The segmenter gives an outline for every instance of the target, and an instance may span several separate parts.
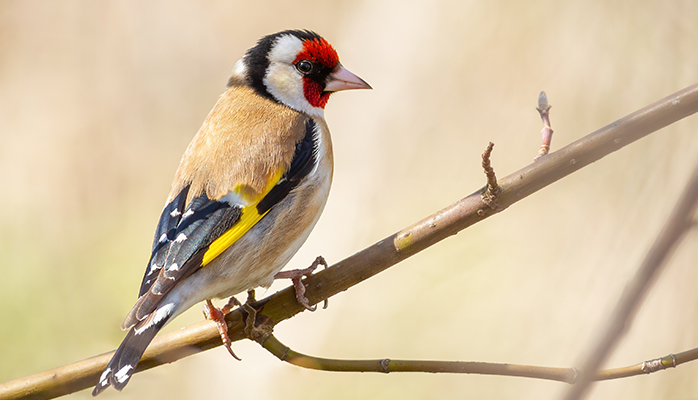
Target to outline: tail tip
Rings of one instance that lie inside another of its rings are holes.
[[[117,371],[111,370],[113,369],[108,366],[102,374],[98,383],[95,387],[92,392],[93,397],[98,395],[110,386],[113,386],[115,390],[121,391],[126,385],[130,379],[134,369],[134,365],[126,364]]]

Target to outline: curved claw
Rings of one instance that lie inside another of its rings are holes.
[[[233,296],[222,310],[214,306],[210,300],[206,300],[203,310],[204,315],[207,319],[216,323],[221,337],[222,342],[232,357],[239,361],[243,360],[237,356],[232,349],[232,342],[228,335],[228,326],[224,316],[229,313],[233,305],[240,304]]]

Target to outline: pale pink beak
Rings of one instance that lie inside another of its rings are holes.
[[[373,89],[369,84],[340,65],[338,70],[330,75],[324,90],[326,92],[334,92],[343,90],[360,89]]]

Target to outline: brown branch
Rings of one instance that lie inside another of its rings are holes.
[[[295,351],[282,343],[269,332],[257,340],[264,348],[281,360],[302,368],[326,371],[349,372],[378,372],[382,373],[399,372],[455,373],[515,376],[558,381],[568,383],[576,383],[579,379],[578,369],[573,368],[545,367],[525,365],[479,362],[446,361],[406,360],[393,360],[388,358],[369,360],[353,360],[331,359],[311,356]],[[647,374],[668,368],[672,368],[684,363],[698,359],[698,347],[675,355],[671,354],[667,356],[625,367],[602,370],[594,373],[593,381],[609,380]]]
[[[607,323],[603,334],[591,350],[587,354],[581,368],[579,383],[571,387],[564,398],[568,400],[582,399],[594,377],[594,373],[609,358],[616,345],[631,325],[633,318],[650,286],[685,232],[693,226],[693,212],[698,202],[698,165],[687,184],[680,198],[637,272],[626,288]],[[644,365],[647,370],[654,369],[657,362]],[[673,365],[677,364],[674,358]]]
[[[479,190],[442,210],[389,237],[306,279],[310,304],[315,304],[343,291],[442,240],[502,210],[546,186],[651,133],[698,111],[698,85],[692,85],[633,113],[500,180],[501,194],[495,211],[482,202]],[[0,385],[0,399],[21,398],[46,399],[77,391],[95,385],[112,352],[70,365],[9,382]],[[208,322],[201,323],[157,338],[150,346],[136,369],[141,371],[220,345],[221,341],[215,324]],[[294,288],[287,288],[255,304],[260,310],[257,316],[257,324],[272,326],[305,310],[296,302]],[[229,335],[233,341],[244,338],[245,311],[236,309],[225,318],[229,321]]]
[[[275,336],[271,335],[263,342],[262,346],[281,360],[300,367],[311,369],[327,371],[356,372],[378,372],[382,373],[399,372],[457,373],[528,377],[558,381],[570,383],[574,381],[576,374],[575,370],[571,368],[556,368],[509,364],[479,362],[411,360],[376,359],[372,360],[346,360],[330,359],[310,356],[294,351],[282,343]]]

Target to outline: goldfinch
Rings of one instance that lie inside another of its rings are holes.
[[[92,394],[97,395],[111,385],[119,391],[128,383],[145,349],[160,329],[178,315],[196,303],[207,300],[210,312],[217,312],[220,326],[220,310],[210,308],[209,298],[226,298],[259,286],[267,287],[304,242],[319,218],[328,197],[333,173],[333,157],[330,135],[324,116],[324,108],[332,92],[351,89],[371,89],[368,84],[342,66],[333,47],[318,34],[305,30],[288,30],[262,37],[235,65],[225,91],[214,106],[183,155],[156,230],[151,255],[139,292],[139,298],[122,323],[122,329],[129,331],[101,376]]]

